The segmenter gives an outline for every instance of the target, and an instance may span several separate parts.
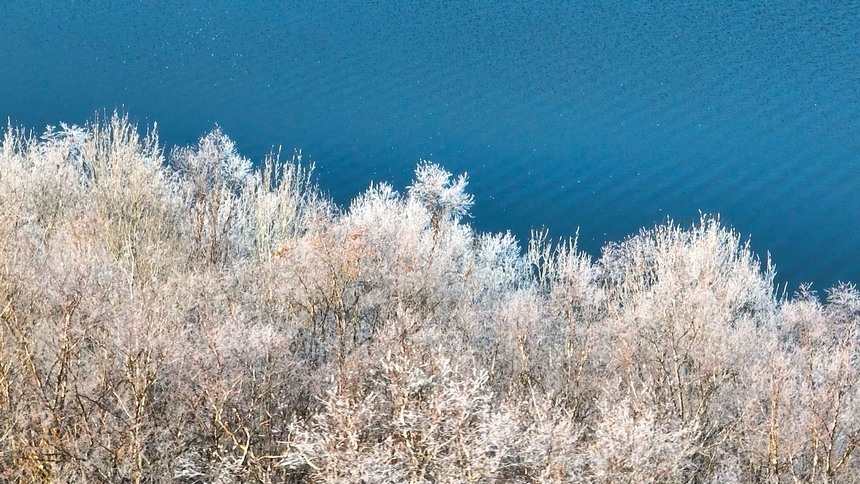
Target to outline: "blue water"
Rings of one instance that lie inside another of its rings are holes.
[[[858,2],[601,2],[587,5],[576,2],[370,2],[224,2],[216,1],[78,2],[5,0],[0,7],[0,116],[29,127],[88,120],[96,110],[125,110],[141,124],[157,121],[164,143],[189,145],[218,122],[247,156],[259,160],[276,145],[300,149],[317,163],[320,184],[342,205],[374,180],[406,186],[418,159],[431,159],[456,172],[469,171],[476,200],[473,223],[478,230],[511,230],[523,240],[531,228],[548,227],[552,236],[570,236],[580,227],[580,246],[596,255],[604,241],[616,240],[667,218],[692,223],[700,211],[721,214],[724,221],[750,237],[754,249],[764,257],[769,250],[789,291],[805,280],[822,290],[838,280],[860,280],[860,23]]]

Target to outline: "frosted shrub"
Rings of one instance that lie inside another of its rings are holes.
[[[626,482],[635,483],[658,482],[684,482],[686,472],[693,464],[692,459],[696,452],[697,430],[695,422],[685,425],[672,416],[656,415],[654,407],[643,407],[638,403],[626,400],[615,402],[605,402],[600,409],[602,418],[595,431],[595,442],[588,452],[594,479],[598,482]]]
[[[62,124],[60,130],[50,126],[40,140],[22,130],[9,127],[4,135],[2,154],[0,160],[0,212],[5,228],[22,228],[27,235],[42,239],[50,238],[58,226],[76,218],[80,204],[84,201],[84,174],[80,151],[90,135],[84,128]]]
[[[313,163],[307,167],[303,166],[301,151],[296,151],[289,162],[283,163],[277,155],[267,157],[261,169],[253,173],[242,194],[242,207],[246,212],[241,217],[246,240],[242,244],[255,247],[258,256],[267,259],[276,254],[278,250],[290,244],[308,229],[307,222],[304,218],[304,212],[318,202],[318,196],[312,183]]]
[[[860,291],[858,291],[856,285],[849,283],[841,283],[828,291],[827,300],[827,310],[831,318],[840,323],[850,325],[856,325],[860,324]]]
[[[514,441],[507,450],[508,454],[504,461],[500,482],[543,483],[589,482],[593,478],[589,473],[589,464],[586,453],[589,443],[588,437],[589,429],[577,422],[577,417],[563,407],[554,404],[545,398],[535,398],[526,403],[521,401],[515,409],[502,404],[502,412],[511,416],[509,422],[500,422],[500,427],[505,428],[507,433],[515,433]]]
[[[306,426],[299,426],[280,465],[310,473],[310,482],[449,482],[488,482],[501,471],[503,452],[514,436],[502,434],[493,428],[497,413],[492,409],[490,396],[485,392],[486,375],[480,371],[462,372],[442,356],[431,354],[424,358],[389,355],[368,374],[366,381],[343,381],[328,391],[321,412]]]
[[[533,360],[538,362],[543,374],[541,380],[546,391],[566,407],[582,422],[596,415],[594,404],[598,390],[597,385],[605,378],[606,366],[616,344],[611,338],[605,320],[608,308],[606,291],[599,284],[599,268],[594,265],[589,256],[578,251],[576,239],[553,244],[547,241],[547,232],[537,232],[532,235],[525,257],[530,266],[534,291],[532,297],[542,309],[535,335],[527,340],[532,347]]]
[[[476,237],[476,243],[474,269],[475,290],[474,297],[479,304],[490,305],[499,298],[508,294],[510,290],[520,287],[527,281],[525,264],[520,254],[520,248],[516,240],[509,231],[503,234],[481,234]]]
[[[699,225],[686,230],[670,224],[646,231],[620,244],[608,246],[598,264],[607,295],[609,332],[603,333],[600,339],[608,338],[610,345],[597,344],[595,348],[622,379],[615,391],[659,416],[676,420],[681,428],[696,428],[699,450],[697,461],[716,462],[721,451],[717,444],[730,434],[739,395],[744,398],[745,387],[754,376],[748,372],[768,358],[766,342],[774,330],[777,304],[773,296],[772,271],[763,274],[757,261],[735,233],[720,226],[715,220],[703,218]]]
[[[452,175],[438,165],[427,161],[421,161],[418,166],[415,173],[415,179],[409,189],[409,197],[419,201],[424,204],[431,216],[434,232],[438,232],[441,223],[448,219],[457,221],[462,217],[467,215],[474,202],[473,197],[465,191],[468,182],[465,173],[454,180],[451,179]]]
[[[421,162],[404,193],[377,183],[343,209],[319,194],[298,152],[284,164],[273,154],[257,170],[236,152],[234,143],[217,127],[194,146],[174,149],[167,165],[154,128],[141,134],[125,116],[115,115],[80,127],[61,125],[38,137],[8,126],[0,146],[0,479],[4,482],[360,482],[852,482],[860,472],[859,293],[853,284],[838,284],[821,299],[805,285],[793,298],[774,298],[772,265],[760,263],[737,233],[706,216],[691,228],[666,223],[605,247],[597,260],[578,250],[576,240],[549,242],[546,233],[535,233],[523,254],[511,234],[478,234],[464,220],[473,202],[465,175],[457,177],[431,162]]]
[[[783,305],[780,312],[781,330],[780,343],[766,366],[759,368],[759,373],[753,380],[744,414],[744,427],[757,433],[744,450],[752,453],[746,457],[757,464],[757,473],[780,481],[797,480],[805,482],[840,482],[857,472],[856,448],[860,441],[860,421],[856,416],[860,406],[857,329],[856,322],[845,324],[840,321],[844,299],[837,297],[834,307],[823,305],[809,293],[802,293],[799,298]],[[847,290],[846,298],[850,300],[852,288],[844,286],[831,290],[831,295]]]
[[[238,249],[234,241],[236,237],[235,229],[240,195],[251,176],[251,162],[236,152],[234,143],[217,126],[213,131],[202,137],[196,147],[175,148],[171,154],[171,161],[182,175],[185,185],[184,190],[191,217],[190,224],[192,237],[199,252],[212,262],[223,262],[230,252]]]
[[[273,297],[281,300],[286,310],[294,315],[298,331],[294,350],[320,366],[334,359],[342,364],[351,350],[369,337],[374,321],[366,318],[363,309],[366,290],[360,283],[359,261],[364,256],[359,248],[349,243],[348,232],[330,220],[324,224],[319,224],[302,236],[282,247],[278,252],[273,267],[278,288]]]
[[[178,229],[182,206],[169,172],[166,167],[155,127],[142,138],[126,116],[115,114],[108,120],[96,120],[87,126],[92,136],[87,137],[80,154],[90,191],[91,213],[94,217],[92,230],[101,233],[109,251],[120,261],[130,280],[158,276],[175,267],[181,261],[176,256],[179,251]]]
[[[314,335],[307,338],[307,351],[337,354],[340,363],[355,346],[372,341],[379,328],[401,311],[417,314],[422,322],[440,316],[434,324],[451,323],[451,315],[467,296],[465,288],[473,258],[472,247],[473,234],[470,227],[446,218],[444,232],[434,232],[431,215],[424,204],[413,198],[402,196],[386,183],[372,186],[352,203],[347,212],[323,225],[319,224],[280,253],[279,259],[288,274],[288,282],[296,289],[287,295],[291,305],[301,309],[309,323],[305,334]],[[404,336],[419,329],[423,325],[404,329]]]
[[[608,287],[611,319],[616,321],[619,340],[632,352],[629,356],[638,368],[653,362],[658,381],[674,394],[671,400],[677,414],[685,419],[706,410],[698,396],[688,402],[688,384],[700,385],[702,381],[694,374],[711,375],[704,380],[716,384],[730,373],[741,369],[748,355],[739,352],[747,338],[772,326],[776,308],[772,285],[772,273],[762,275],[758,263],[745,246],[741,246],[737,235],[719,226],[715,221],[703,219],[700,225],[686,232],[672,225],[662,226],[633,238],[607,251],[599,263],[612,285]],[[712,392],[701,387],[692,393],[704,397]]]

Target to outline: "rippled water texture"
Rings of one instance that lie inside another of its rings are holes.
[[[532,227],[547,226],[553,236],[571,236],[579,226],[581,246],[596,255],[605,240],[615,240],[669,217],[691,223],[700,211],[722,214],[723,220],[751,238],[754,249],[763,255],[769,250],[789,291],[802,281],[815,281],[819,290],[839,280],[860,280],[860,204],[857,199],[860,182],[860,3],[778,2],[603,2],[597,5],[550,1],[521,4],[437,2],[419,7],[412,2],[272,2],[141,2],[3,2],[0,19],[0,114],[18,124],[39,128],[62,121],[81,123],[99,109],[124,109],[142,123],[157,121],[166,144],[190,143],[218,122],[246,154],[258,160],[275,145],[300,148],[317,162],[320,183],[342,204],[374,180],[406,186],[416,161],[427,157],[454,171],[469,171],[476,200],[474,225],[481,230],[512,230],[523,240]]]

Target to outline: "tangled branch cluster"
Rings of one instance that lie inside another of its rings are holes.
[[[286,163],[272,155],[255,170],[219,128],[204,136],[197,145],[164,153],[154,129],[142,136],[126,117],[116,116],[80,127],[50,128],[41,138],[7,127],[0,149],[0,474],[2,482],[264,482],[381,483],[852,482],[860,472],[860,364],[857,328],[860,321],[860,291],[846,283],[829,290],[824,302],[805,285],[793,298],[776,297],[770,261],[763,266],[737,234],[709,216],[690,228],[666,223],[605,247],[598,259],[578,251],[575,240],[555,243],[536,233],[523,251],[511,234],[479,234],[463,221],[472,205],[465,176],[456,177],[431,162],[422,162],[405,194],[385,184],[374,185],[341,210],[320,194],[298,152]]]

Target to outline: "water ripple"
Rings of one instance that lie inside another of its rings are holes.
[[[755,250],[772,252],[785,282],[816,280],[820,289],[840,279],[860,280],[860,203],[860,154],[860,61],[855,51],[860,34],[860,9],[855,2],[800,3],[610,2],[602,5],[488,2],[420,4],[388,1],[291,3],[163,2],[156,4],[79,4],[72,10],[58,3],[9,0],[0,19],[0,37],[6,69],[0,69],[0,115],[29,126],[85,121],[94,111],[122,106],[143,121],[158,121],[165,143],[189,144],[217,122],[233,137],[246,155],[259,160],[275,146],[297,147],[317,162],[321,183],[342,204],[374,181],[388,181],[403,190],[418,159],[433,159],[455,172],[469,171],[477,203],[473,224],[483,230],[512,229],[523,240],[533,227],[547,226],[558,236],[572,235],[580,226],[583,247],[596,253],[602,243],[672,217],[684,222],[694,220],[698,211],[721,212],[724,220],[752,238]]]

